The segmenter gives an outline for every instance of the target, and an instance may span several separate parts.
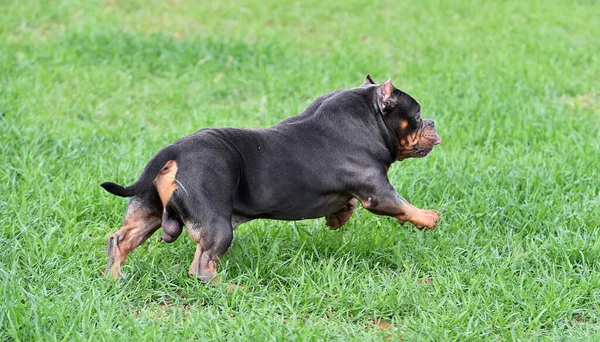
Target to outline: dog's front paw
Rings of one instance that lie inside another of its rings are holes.
[[[431,230],[435,228],[440,219],[440,213],[434,210],[420,210],[418,217],[412,222],[417,228],[421,229],[426,228]]]

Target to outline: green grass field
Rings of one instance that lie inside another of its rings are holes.
[[[359,340],[597,340],[600,336],[600,9],[598,1],[378,1],[366,5],[357,1],[204,1],[60,1],[4,0],[0,2],[0,159],[0,337],[9,341],[56,340]],[[207,126],[265,127],[300,112],[311,100],[331,90],[359,86],[368,72],[379,82],[388,78],[423,104],[423,117],[433,118],[444,142],[427,158],[394,164],[389,178],[401,194],[416,206],[439,210],[443,217],[435,231],[422,231],[358,209],[350,223],[339,231],[328,231],[323,219],[296,222],[256,221],[237,227],[232,247],[218,267],[224,281],[243,285],[243,290],[229,292],[225,286],[205,286],[186,275],[196,246],[184,233],[173,245],[160,242],[158,233],[130,255],[120,282],[103,278],[108,234],[119,228],[127,201],[105,193],[98,184],[104,181],[133,183],[149,159],[169,142]]]

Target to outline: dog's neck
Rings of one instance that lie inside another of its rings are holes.
[[[397,135],[396,131],[391,127],[388,124],[381,113],[378,111],[375,112],[375,118],[379,127],[383,139],[390,154],[390,159],[389,164],[391,164],[398,159],[399,147]]]

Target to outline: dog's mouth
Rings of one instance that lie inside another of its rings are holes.
[[[426,156],[433,151],[434,147],[442,142],[442,140],[437,134],[434,128],[430,128],[432,129],[427,129],[422,132],[420,140],[413,148],[411,152],[411,157],[416,158],[421,158]]]
[[[412,138],[404,139],[399,139],[400,151],[397,160],[403,160],[407,158],[421,158],[426,156],[431,153],[434,147],[442,142],[442,140],[437,133],[432,120],[424,120],[424,124],[420,130],[415,133]]]
[[[412,154],[414,156],[412,157],[421,158],[426,156],[433,151],[433,145],[429,147],[424,147],[415,149]]]

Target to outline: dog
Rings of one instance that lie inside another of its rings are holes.
[[[232,242],[234,228],[241,223],[260,218],[294,220],[324,217],[330,229],[336,229],[348,222],[359,200],[364,209],[379,215],[393,216],[401,223],[409,222],[418,228],[434,229],[440,218],[438,211],[418,209],[400,196],[388,180],[387,171],[393,162],[411,158],[425,157],[441,142],[432,120],[421,119],[421,105],[408,94],[396,88],[389,79],[382,84],[376,84],[368,74],[360,87],[334,91],[315,99],[301,114],[286,119],[267,129],[206,128],[180,139],[158,152],[149,162],[135,183],[125,187],[109,182],[101,183],[102,188],[115,195],[130,198],[122,228],[108,237],[108,263],[104,274],[117,278],[128,254],[163,226],[162,240],[174,242],[185,228],[198,246],[188,274],[205,282],[217,281],[216,266]]]

